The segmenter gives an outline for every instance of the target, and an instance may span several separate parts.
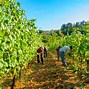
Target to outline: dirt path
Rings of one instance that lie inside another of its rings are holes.
[[[56,54],[53,52],[49,52],[49,54],[47,58],[45,58],[44,63],[44,64],[43,66],[40,62],[39,65],[36,61],[36,59],[30,62],[30,63],[26,71],[24,71],[22,77],[20,81],[16,81],[15,85],[15,89],[80,89],[79,86],[80,88],[80,83],[79,79],[76,75],[72,73],[73,71],[74,70],[69,70],[67,69],[63,66],[62,65],[61,61],[57,61]],[[87,88],[84,89],[89,89],[89,87]]]

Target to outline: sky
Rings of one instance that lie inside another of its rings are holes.
[[[85,21],[89,21],[89,0],[17,0],[15,1],[20,2],[21,7],[24,11],[25,10],[26,15],[27,19],[36,19],[36,22],[35,23],[38,29],[45,30],[49,30],[53,29],[57,30],[61,28],[62,24],[67,24],[69,22],[73,23],[78,22],[85,20]]]

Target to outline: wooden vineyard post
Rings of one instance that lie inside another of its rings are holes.
[[[15,76],[14,74],[12,81],[11,89],[14,89],[15,80]]]

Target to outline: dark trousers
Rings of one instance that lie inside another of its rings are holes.
[[[45,50],[44,54],[44,58],[47,57],[47,52]]]
[[[60,58],[59,54],[59,51],[57,51],[57,58],[59,62],[59,56]]]
[[[38,56],[37,54],[37,62],[40,63],[40,58],[43,65],[44,64],[43,55],[41,52]]]

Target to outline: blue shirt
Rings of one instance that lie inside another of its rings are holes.
[[[65,53],[69,53],[70,51],[70,47],[69,46],[65,46],[59,49],[61,50],[58,51],[63,51]]]

